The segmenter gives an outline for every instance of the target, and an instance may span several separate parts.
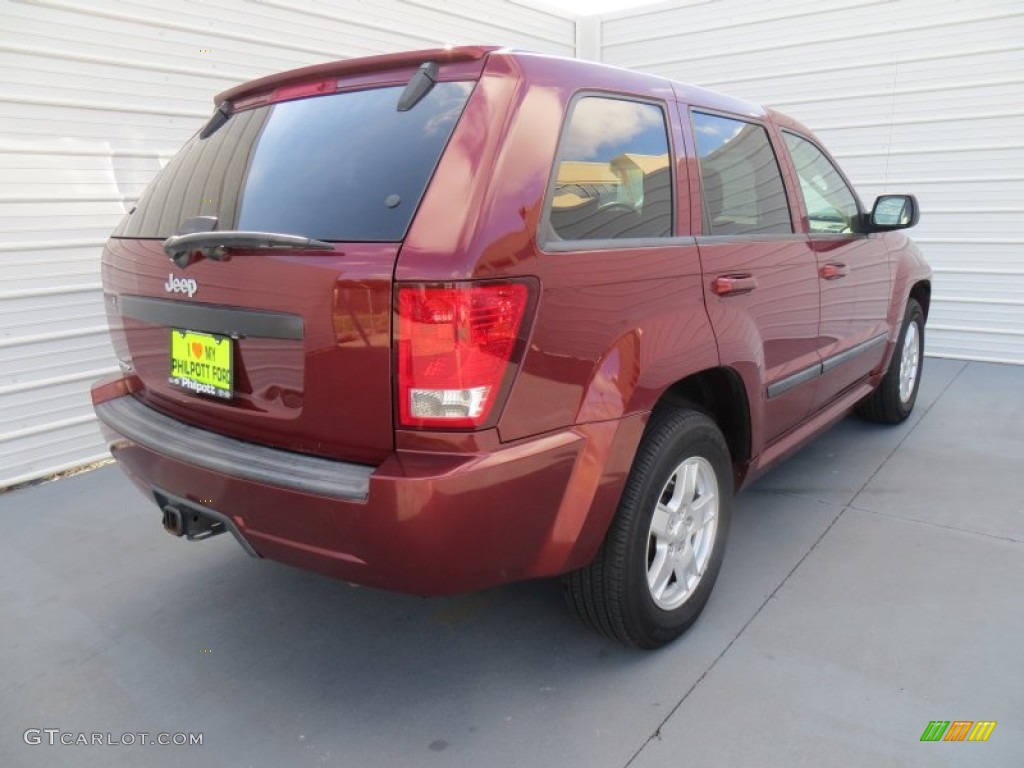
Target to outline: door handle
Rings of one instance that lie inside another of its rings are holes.
[[[737,295],[748,293],[756,289],[757,285],[756,279],[751,274],[736,274],[734,275],[726,275],[720,276],[713,280],[711,286],[712,292],[719,296]]]
[[[846,265],[842,263],[827,263],[821,267],[819,275],[822,279],[829,280],[834,280],[844,278],[848,273],[848,269]]]

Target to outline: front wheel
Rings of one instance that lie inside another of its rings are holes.
[[[596,557],[588,566],[562,577],[567,604],[592,628],[623,643],[653,649],[674,640],[695,621],[706,604],[722,562],[729,525],[733,491],[731,459],[724,438],[715,423],[700,411],[674,408],[655,413],[641,442],[615,518]]]
[[[878,387],[857,406],[857,413],[866,420],[879,423],[896,424],[903,422],[912,412],[918,392],[922,368],[924,341],[924,317],[920,304],[912,297],[907,304],[904,319],[889,368]]]

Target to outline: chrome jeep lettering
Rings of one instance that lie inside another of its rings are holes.
[[[164,286],[165,290],[170,293],[186,293],[191,298],[197,291],[198,285],[196,279],[177,278],[171,272]]]

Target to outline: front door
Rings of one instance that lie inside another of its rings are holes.
[[[785,128],[782,133],[802,193],[811,248],[815,256],[821,295],[821,313],[817,347],[822,360],[822,376],[817,385],[814,410],[823,407],[845,390],[867,376],[881,365],[888,336],[887,316],[891,292],[891,278],[888,254],[880,236],[858,233],[863,216],[854,192],[829,157],[808,139]]]

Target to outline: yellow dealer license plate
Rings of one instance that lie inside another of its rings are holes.
[[[175,329],[171,329],[170,384],[198,393],[228,399],[232,398],[232,340],[226,337]]]

